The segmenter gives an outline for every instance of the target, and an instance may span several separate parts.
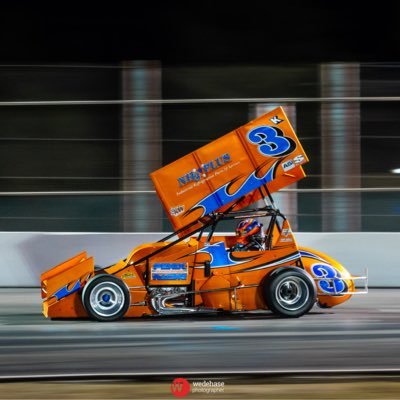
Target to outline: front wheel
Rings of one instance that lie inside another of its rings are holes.
[[[113,321],[121,319],[125,314],[129,308],[130,298],[129,290],[125,284],[119,279],[112,275],[97,275],[85,285],[82,295],[82,299],[84,307],[90,317],[95,320],[100,321]]]
[[[308,312],[313,306],[316,300],[316,289],[313,280],[305,272],[294,270],[285,270],[271,277],[268,277],[264,284],[263,291],[264,299],[269,309],[274,313],[280,316],[296,318],[301,316]]]

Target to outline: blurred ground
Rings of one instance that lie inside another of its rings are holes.
[[[173,372],[192,373],[189,382],[208,380],[214,371],[215,380],[224,382],[224,391],[220,393],[189,393],[187,398],[224,399],[252,398],[257,399],[400,399],[400,380],[397,374],[365,377],[340,373],[349,370],[400,369],[400,289],[374,289],[366,296],[356,296],[342,306],[327,311],[315,307],[309,315],[293,320],[275,318],[270,313],[224,316],[196,316],[173,318],[152,318],[122,321],[117,323],[98,323],[86,320],[73,321],[47,320],[41,315],[41,302],[39,289],[0,289],[0,383],[0,399],[158,399],[173,398],[170,390]],[[10,382],[6,377],[49,375],[58,375],[59,381]],[[271,377],[268,372],[293,371],[292,375],[284,377]],[[240,377],[221,376],[217,372],[221,373],[230,371],[241,372]],[[99,376],[97,381],[85,380],[84,374]],[[309,370],[317,371],[310,375],[299,376],[295,373]],[[75,380],[61,381],[66,374],[77,376]],[[267,371],[267,374],[255,378],[252,372]],[[133,378],[120,379],[123,374],[132,374]],[[322,371],[338,371],[334,374],[326,374]],[[158,375],[148,379],[147,374]]]
[[[318,382],[307,380],[302,380],[298,383],[284,383],[280,381],[265,382],[261,379],[255,380],[225,380],[224,393],[208,394],[190,393],[184,398],[221,399],[242,399],[246,398],[259,399],[382,399],[398,399],[400,395],[400,380],[377,380],[373,378],[368,380],[354,378],[349,381],[341,379],[331,379],[331,382]],[[107,399],[160,399],[173,398],[170,389],[170,382],[152,382],[142,383],[120,382],[111,383],[75,382],[64,383],[60,382],[37,382],[33,383],[4,383],[0,385],[0,399]]]
[[[99,323],[86,320],[46,320],[41,313],[39,289],[1,289],[0,294],[0,378],[7,376],[63,374],[94,374],[106,377],[128,374],[150,374],[236,372],[250,373],[255,372],[343,370],[400,369],[400,289],[374,289],[366,296],[355,296],[346,303],[334,309],[323,310],[316,307],[309,314],[298,319],[279,319],[268,313],[261,313],[220,316],[185,316],[125,320],[113,323]]]

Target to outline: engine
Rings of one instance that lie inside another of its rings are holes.
[[[187,294],[187,287],[183,286],[173,286],[169,287],[152,287],[149,292],[151,303],[154,309],[161,314],[165,314],[170,312],[175,313],[183,310],[187,312],[191,302],[190,298]]]

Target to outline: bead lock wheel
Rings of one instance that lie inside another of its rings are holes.
[[[300,280],[295,277],[289,277],[284,280],[280,282],[276,289],[276,298],[278,302],[281,306],[287,310],[291,311],[295,311],[299,309],[304,306],[308,299],[309,295],[309,291],[307,286],[304,281]]]
[[[91,318],[100,321],[114,321],[122,318],[128,310],[130,302],[130,295],[129,290],[123,281],[116,277],[111,275],[97,275],[87,283],[82,293],[82,300],[86,311]]]
[[[124,294],[121,287],[112,282],[102,282],[93,288],[91,292],[89,301],[92,307],[98,315],[105,317],[109,317],[113,316],[119,312],[123,308],[124,304]]]
[[[277,315],[284,317],[298,318],[308,312],[313,306],[316,300],[317,291],[312,277],[305,271],[295,267],[291,267],[278,271],[265,279],[263,285],[263,295],[267,308]]]

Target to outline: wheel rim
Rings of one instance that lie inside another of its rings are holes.
[[[125,301],[125,294],[120,286],[112,282],[102,282],[95,286],[92,291],[90,295],[90,305],[95,313],[103,317],[109,317],[113,316],[117,314],[123,309]]]
[[[302,308],[307,302],[309,298],[309,290],[307,284],[302,279],[295,277],[287,277],[280,282],[276,289],[276,298],[280,306],[285,309],[289,311],[296,311]]]

